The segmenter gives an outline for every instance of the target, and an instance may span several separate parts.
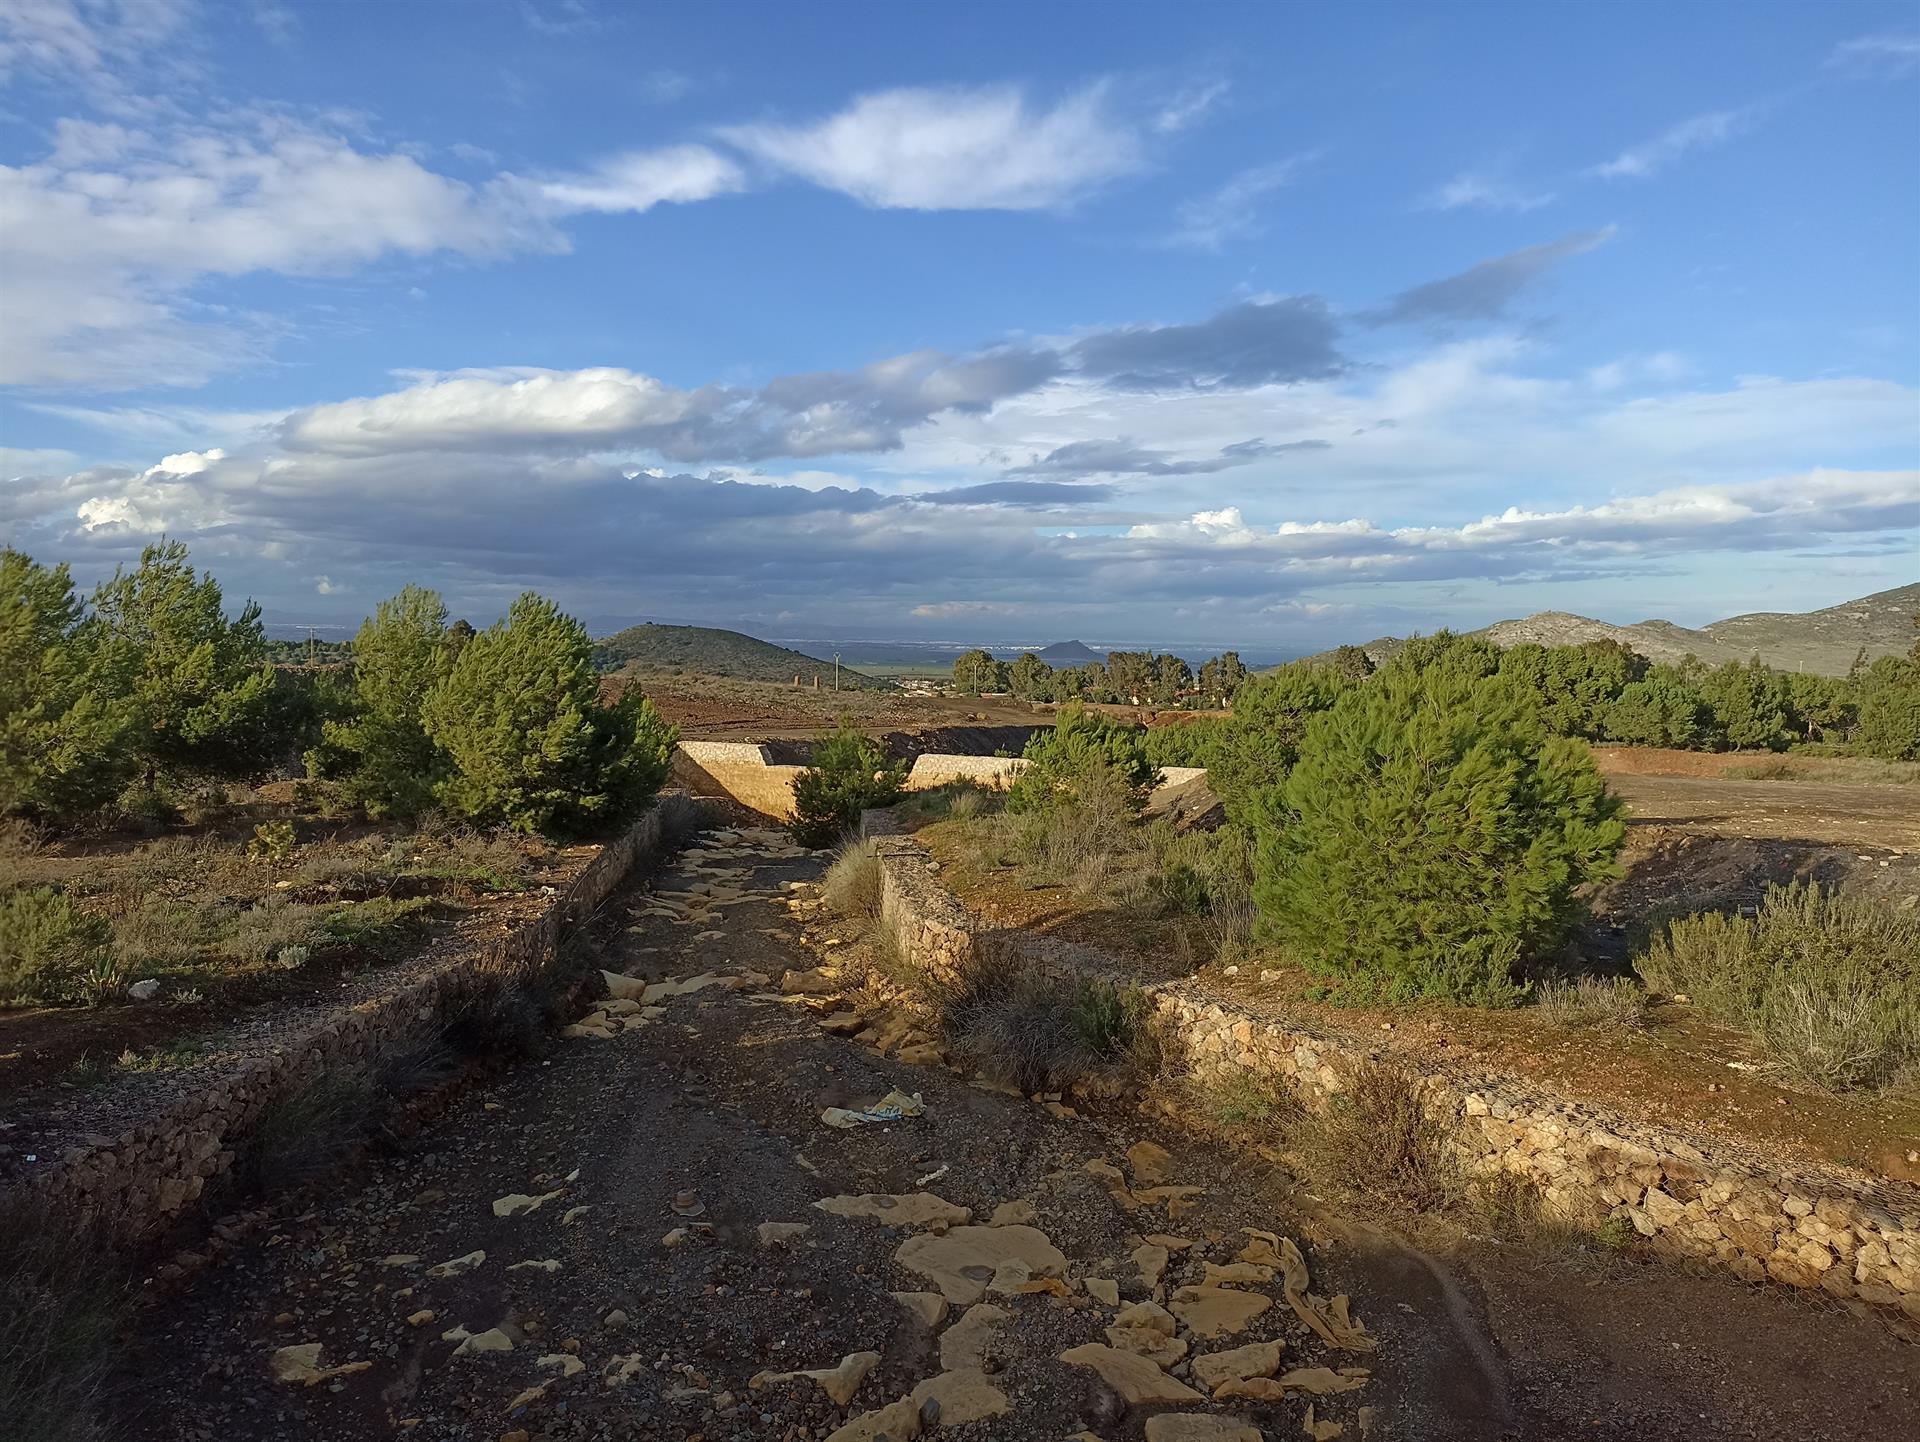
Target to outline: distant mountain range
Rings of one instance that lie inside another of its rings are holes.
[[[1693,630],[1661,619],[1621,626],[1569,613],[1551,611],[1494,623],[1478,631],[1503,647],[1529,643],[1553,646],[1615,639],[1654,661],[1678,661],[1690,654],[1711,665],[1757,656],[1777,668],[1843,676],[1863,649],[1869,658],[1907,652],[1917,637],[1914,618],[1920,614],[1920,582],[1806,613],[1759,612],[1737,615]],[[1405,643],[1402,638],[1381,637],[1362,646],[1377,665]],[[1330,651],[1308,660],[1326,659]]]
[[[808,682],[817,674],[825,682],[834,676],[834,663],[726,629],[646,623],[629,627],[596,643],[596,660],[605,670],[630,666],[641,671],[678,671],[762,681],[791,683],[797,676]],[[841,689],[885,688],[888,683],[842,665],[839,670]]]

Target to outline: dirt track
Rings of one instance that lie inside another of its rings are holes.
[[[1357,1389],[1317,1400],[1317,1419],[1344,1423],[1348,1439],[1905,1437],[1920,1388],[1916,1354],[1876,1323],[1656,1267],[1624,1266],[1607,1275],[1487,1253],[1446,1271],[1361,1222],[1330,1216],[1268,1163],[1155,1129],[1127,1110],[1073,1118],[830,1035],[808,1004],[756,980],[816,965],[849,931],[783,905],[781,886],[819,873],[769,841],[756,856],[699,855],[658,882],[663,893],[712,884],[744,895],[699,919],[646,915],[608,938],[608,964],[635,976],[732,978],[669,1000],[655,1022],[605,1039],[578,1038],[458,1099],[451,1113],[401,1153],[378,1157],[297,1215],[283,1215],[148,1310],[129,1361],[123,1411],[133,1436],[146,1439],[460,1438],[815,1439],[943,1374],[966,1371],[929,1436],[972,1442],[1065,1438],[1138,1439],[1153,1412],[1185,1410],[1245,1418],[1270,1438],[1300,1437],[1309,1399],[1127,1406],[1094,1371],[1057,1360],[1064,1349],[1104,1341],[1118,1307],[1150,1296],[1134,1252],[1145,1234],[1179,1234],[1160,1296],[1239,1256],[1252,1226],[1301,1240],[1317,1294],[1346,1293],[1377,1351],[1330,1350],[1281,1302],[1279,1282],[1233,1284],[1269,1303],[1243,1330],[1207,1341],[1179,1333],[1200,1354],[1271,1338],[1286,1343],[1279,1369],[1362,1366],[1372,1373]],[[1030,1203],[1036,1227],[1063,1255],[1069,1293],[991,1293],[1009,1315],[967,1359],[949,1307],[941,1329],[917,1321],[889,1293],[933,1288],[896,1256],[917,1229],[821,1212],[824,1197],[935,1194],[986,1221],[1002,1203]],[[1170,1150],[1165,1182],[1202,1188],[1184,1215],[1124,1205],[1086,1164],[1103,1160],[1146,1184],[1125,1149],[1149,1137]],[[808,1379],[752,1387],[756,1373],[832,1366],[863,1350],[879,1356],[844,1407]],[[821,1124],[823,1107],[862,1107],[897,1087],[925,1098],[925,1115],[841,1132]],[[322,1343],[322,1365],[372,1364],[310,1387],[272,1380],[275,1349]],[[428,1267],[482,1250],[487,1257],[460,1276],[433,1278]],[[806,1223],[806,1233],[769,1247],[758,1235],[761,1223]],[[968,1401],[992,1394],[1007,1410],[959,1425]],[[512,1350],[455,1355],[461,1330]],[[523,1215],[495,1215],[510,1195],[551,1198]],[[1083,1278],[1114,1280],[1118,1304],[1097,1301]],[[638,891],[614,905],[653,910]]]

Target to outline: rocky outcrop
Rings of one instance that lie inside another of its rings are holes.
[[[1724,1266],[1751,1282],[1770,1281],[1898,1309],[1920,1321],[1920,1186],[1894,1181],[1873,1182],[1757,1154],[1712,1138],[1679,1135],[1606,1110],[1542,1095],[1512,1077],[1488,1075],[1396,1050],[1395,1061],[1420,1069],[1465,1166],[1475,1173],[1514,1177],[1534,1188],[1547,1210],[1578,1225],[1627,1224],[1656,1251]],[[1290,1018],[1271,1017],[1190,979],[1145,987],[1170,1038],[1196,1073],[1249,1073],[1280,1084],[1313,1109],[1345,1090],[1352,1071],[1376,1055],[1354,1039],[1317,1034]],[[939,881],[923,849],[908,838],[875,836],[883,871],[878,925],[900,957],[946,981],[986,957],[1064,981],[1098,974],[1119,983],[1135,981],[1103,954],[1059,940],[981,926]]]

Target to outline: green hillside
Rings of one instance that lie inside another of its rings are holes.
[[[1621,626],[1563,612],[1542,612],[1522,619],[1498,621],[1480,631],[1502,647],[1531,642],[1550,646],[1616,639],[1655,662],[1675,662],[1690,654],[1710,665],[1757,656],[1777,668],[1843,676],[1863,649],[1870,660],[1882,655],[1904,655],[1915,639],[1914,618],[1920,614],[1920,583],[1884,591],[1807,613],[1748,613],[1690,629],[1659,619]],[[1382,636],[1362,646],[1378,664],[1405,643],[1399,638]],[[1328,660],[1330,651],[1307,660]]]
[[[625,629],[596,643],[596,660],[603,669],[612,670],[630,666],[642,672],[683,672],[789,684],[798,676],[808,681],[817,674],[828,684],[834,673],[835,664],[726,629],[645,623]],[[841,689],[886,689],[888,683],[841,666]]]

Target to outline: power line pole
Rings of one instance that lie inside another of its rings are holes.
[[[834,690],[837,692],[840,688],[840,655],[837,651],[834,655]]]

